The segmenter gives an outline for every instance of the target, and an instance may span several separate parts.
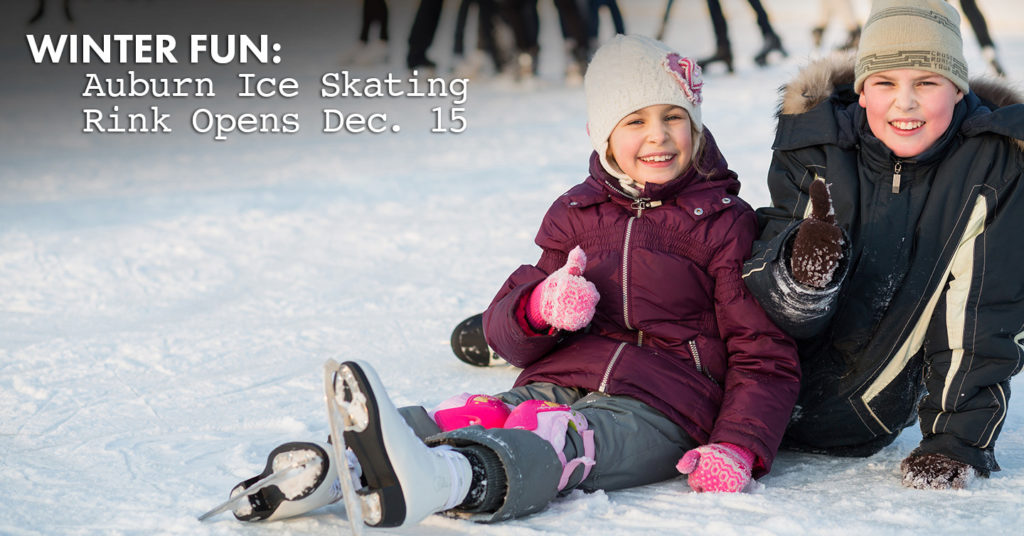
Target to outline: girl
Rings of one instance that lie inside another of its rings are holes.
[[[694,491],[741,491],[751,479],[768,473],[798,391],[799,372],[794,342],[772,324],[742,283],[740,269],[758,230],[753,210],[736,196],[739,184],[701,120],[702,83],[698,64],[645,37],[618,36],[597,52],[585,76],[589,132],[595,151],[590,160],[590,176],[553,202],[535,239],[543,251],[538,264],[521,266],[506,281],[485,313],[485,333],[494,349],[523,371],[511,390],[494,396],[462,395],[445,401],[430,413],[419,407],[396,410],[371,366],[356,362],[343,363],[334,380],[339,404],[362,416],[361,430],[345,431],[356,484],[371,513],[365,522],[374,526],[413,525],[432,513],[451,510],[495,521],[537,512],[558,495],[573,490],[612,490],[658,482],[685,472]],[[255,493],[238,517],[246,519],[278,518],[309,510],[337,497],[312,484],[298,491]],[[265,472],[309,451],[330,463],[330,449],[308,443],[277,449]],[[259,478],[239,484],[236,494]]]

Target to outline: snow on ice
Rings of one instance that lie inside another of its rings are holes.
[[[438,120],[450,128],[451,97],[319,100],[316,88],[323,73],[346,69],[363,78],[409,75],[402,67],[414,1],[392,0],[391,65],[359,68],[341,63],[359,30],[358,3],[309,0],[151,1],[71,2],[74,26],[62,21],[61,4],[50,1],[43,21],[28,28],[34,2],[8,5],[3,18],[0,198],[0,524],[2,534],[346,534],[339,504],[304,518],[263,525],[241,524],[227,514],[202,524],[195,517],[224,499],[236,483],[261,472],[270,449],[287,440],[326,440],[327,424],[320,386],[324,360],[358,358],[374,364],[397,404],[435,403],[457,392],[499,392],[513,382],[516,370],[468,368],[452,356],[448,340],[455,323],[485,307],[504,278],[520,264],[539,257],[532,239],[543,212],[560,193],[584,177],[589,150],[581,88],[563,84],[565,63],[553,3],[542,0],[540,77],[528,87],[505,79],[472,79],[463,106],[463,133],[431,133]],[[996,449],[1003,470],[959,492],[915,491],[900,486],[897,465],[921,437],[914,427],[874,457],[854,460],[783,452],[757,493],[723,495],[690,493],[683,478],[620,492],[568,495],[533,517],[488,526],[437,516],[403,532],[411,534],[946,534],[1014,534],[1024,525],[1024,404],[1016,397]],[[744,185],[741,194],[756,207],[769,200],[763,177],[769,161],[777,89],[812,54],[810,32],[818,5],[801,0],[765,2],[791,56],[760,69],[751,60],[760,45],[751,10],[739,0],[726,2],[738,73],[708,69],[703,114]],[[210,63],[136,66],[137,76],[213,78],[217,97],[110,99],[80,96],[88,73],[124,77],[125,65],[33,64],[25,35],[82,33],[102,23],[110,33],[267,35],[281,45],[280,64],[253,65]],[[172,133],[83,134],[82,109],[116,106],[128,113],[159,104]],[[981,2],[1010,76],[1024,75],[1024,18],[1015,0]],[[293,133],[202,133],[187,123],[196,108],[227,116],[297,114],[302,129]],[[695,57],[711,53],[713,41],[704,2],[676,2],[665,40]],[[382,114],[401,131],[324,133],[320,122],[324,107],[350,114]],[[297,80],[296,97],[237,98],[239,72]],[[664,3],[658,0],[620,1],[632,32],[654,34]],[[431,54],[443,71],[450,69],[454,2],[448,2]],[[969,68],[980,74],[985,65],[972,31],[963,26]],[[866,16],[869,2],[858,0],[858,14]],[[843,38],[835,27],[825,40]]]

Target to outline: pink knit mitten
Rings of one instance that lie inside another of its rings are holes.
[[[688,474],[688,484],[695,492],[740,492],[750,483],[752,467],[756,455],[744,447],[728,443],[714,443],[690,450],[678,461],[676,468],[683,474]]]
[[[579,330],[589,324],[593,317],[597,303],[600,297],[594,285],[582,276],[586,266],[587,258],[581,247],[577,246],[569,254],[567,262],[564,266],[551,274],[533,290],[526,309],[527,319],[531,326],[539,330],[552,326],[558,329],[573,331]]]

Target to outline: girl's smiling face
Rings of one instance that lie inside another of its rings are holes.
[[[873,134],[900,158],[907,158],[917,156],[933,145],[943,134],[951,123],[955,105],[963,98],[963,94],[949,79],[931,72],[914,69],[895,69],[874,74],[865,79],[858,103],[866,110],[868,124]]]
[[[648,106],[631,113],[620,120],[610,134],[608,151],[611,162],[618,166],[620,170],[641,185],[649,183],[660,184],[673,180],[689,167],[693,149],[690,117],[686,110],[676,105],[663,104]]]

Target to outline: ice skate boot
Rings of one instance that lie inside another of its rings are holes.
[[[837,50],[842,51],[855,51],[859,46],[860,39],[862,30],[860,26],[857,26],[856,28],[849,30],[846,42],[839,46]]]
[[[811,32],[812,38],[813,48],[817,49],[821,48],[823,43],[823,39],[826,28],[822,26],[817,26],[812,28]]]
[[[754,60],[757,65],[764,68],[767,64],[767,59],[770,54],[777,51],[784,57],[788,57],[788,52],[783,48],[780,37],[773,32],[771,32],[764,35],[764,42],[761,50],[755,55]]]
[[[581,87],[583,82],[585,67],[584,65],[578,62],[570,60],[566,68],[565,83],[567,87]]]
[[[536,55],[530,52],[521,52],[515,56],[514,76],[517,81],[527,83],[533,80],[536,74],[537,64],[537,59]]]
[[[473,50],[467,57],[457,56],[454,59],[454,66],[453,73],[457,78],[478,79],[485,74],[488,60],[484,51],[480,50]]]
[[[723,63],[725,66],[728,73],[734,73],[733,61],[733,57],[730,44],[719,44],[714,54],[710,56],[698,59],[698,64],[702,69],[706,69],[711,65],[718,63]]]
[[[361,465],[364,488],[358,491],[364,524],[377,527],[412,526],[431,514],[451,509],[463,503],[468,496],[473,478],[473,470],[467,457],[451,447],[428,447],[416,436],[388,397],[378,376],[368,364],[350,361],[339,365],[329,362],[328,369],[335,368],[332,384],[328,386],[328,403],[345,421],[344,442],[354,453]]]
[[[360,41],[349,50],[342,55],[341,64],[343,66],[353,65],[362,66],[384,65],[388,63],[389,59],[389,46],[387,41],[380,40],[376,40],[371,42],[366,42]]]
[[[335,502],[342,497],[333,465],[333,456],[330,447],[310,442],[291,442],[279,446],[270,453],[263,472],[236,485],[230,493],[230,499],[199,517],[200,522],[227,510],[232,510],[236,518],[243,521],[257,521],[282,519],[302,514]],[[353,466],[354,456],[350,456],[349,470],[352,478],[358,479],[358,465]]]
[[[1006,74],[997,56],[995,48],[992,46],[982,47],[982,54],[984,58],[989,65],[991,72],[998,77],[1005,77]]]
[[[483,314],[476,314],[460,322],[453,331],[451,338],[451,346],[456,356],[465,363],[475,366],[484,367],[508,364],[505,360],[496,354],[488,345],[484,336],[482,321]]]
[[[424,55],[415,55],[409,54],[406,59],[406,63],[410,77],[422,80],[426,80],[435,76],[437,72],[437,64],[433,61]]]
[[[236,485],[229,494],[234,497],[249,490],[248,500],[232,509],[236,518],[243,521],[277,520],[300,515],[335,502],[341,498],[340,487],[336,485],[332,466],[333,460],[330,448],[313,443],[291,442],[275,448],[269,455],[263,472]],[[288,477],[268,485],[264,483],[254,490],[249,488],[273,474],[287,474]]]

